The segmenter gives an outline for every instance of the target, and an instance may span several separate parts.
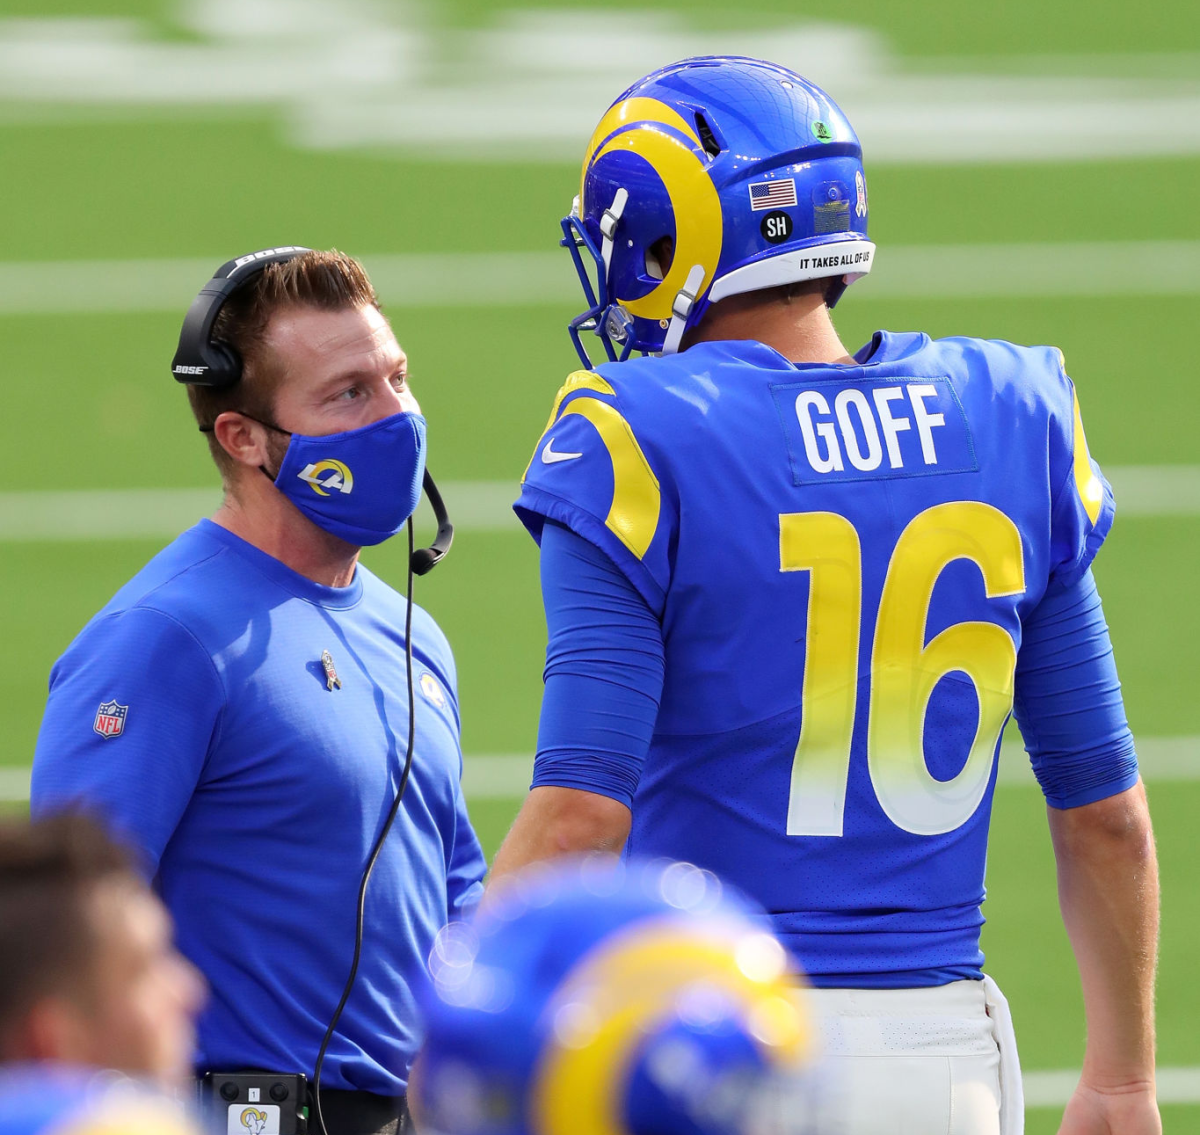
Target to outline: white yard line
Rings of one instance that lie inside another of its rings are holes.
[[[221,500],[218,488],[201,489],[143,489],[0,492],[0,542],[94,540],[174,537],[202,517],[212,513]],[[457,529],[476,531],[520,530],[511,505],[517,494],[516,481],[449,481],[440,486]],[[433,525],[432,514],[424,500],[416,518],[419,529]]]
[[[527,790],[531,779],[533,761],[532,755],[473,755],[465,759],[463,785],[468,797],[474,799],[501,799],[522,797]],[[1177,737],[1141,737],[1136,740],[1142,777],[1149,782],[1200,781],[1200,736]],[[1005,785],[1036,785],[1028,757],[1017,741],[1006,739],[1001,754],[998,781]]]
[[[1099,297],[1114,295],[1200,295],[1200,240],[881,246],[872,274],[854,286],[854,301],[874,299]],[[385,304],[401,307],[506,307],[551,303],[575,310],[581,306],[581,293],[565,250],[535,252],[367,254],[361,256]],[[0,315],[87,313],[182,312],[222,259],[219,254],[210,258],[0,262]]]
[[[1079,1070],[1063,1070],[1049,1071],[1023,1070],[1022,1075],[1026,1108],[1063,1107],[1079,1081]],[[1160,1104],[1188,1105],[1200,1103],[1200,1067],[1159,1067],[1156,1071],[1157,1099]]]
[[[181,313],[223,258],[219,255],[203,259],[173,259],[0,262],[0,315],[26,315],[62,312],[99,314],[164,311]],[[384,303],[405,307],[472,306],[498,307],[559,302],[580,307],[580,291],[567,252],[548,252],[399,254],[370,254],[361,256]]]
[[[1175,737],[1135,737],[1141,774],[1147,782],[1185,781],[1200,781],[1200,736],[1179,736]],[[1001,753],[998,780],[1001,784],[1032,785],[1036,783],[1027,755],[1017,740],[1006,737]]]
[[[465,757],[463,782],[465,794],[472,800],[517,800],[526,793],[531,779],[533,760],[532,755],[510,754],[486,754]],[[1140,737],[1137,742],[1142,775],[1150,783],[1200,780],[1200,736]],[[1027,758],[1020,746],[1006,741],[1001,756],[999,780],[1001,784],[1031,785],[1035,783]],[[14,802],[29,799],[29,769],[21,767],[0,767],[0,801]]]
[[[54,491],[0,492],[0,542],[63,541],[131,539],[170,539],[216,508],[220,493],[214,489],[95,489]],[[1200,465],[1179,466],[1113,466],[1105,470],[1117,496],[1119,517],[1200,516]],[[456,527],[467,532],[518,532],[520,527],[510,508],[519,488],[516,481],[448,481],[441,487]],[[433,522],[427,506],[423,504],[417,518],[419,528],[428,528]]]
[[[26,767],[0,767],[0,803],[18,803],[29,800],[30,784],[30,769]]]
[[[770,58],[798,70],[833,92],[855,125],[871,164],[1127,159],[1200,153],[1200,90],[1194,56],[1037,57],[912,60],[897,56],[877,30],[833,21],[825,10],[817,21],[774,19],[736,29],[702,30],[683,14],[647,8],[621,13],[621,51],[582,49],[594,31],[594,14],[576,9],[534,11],[498,3],[476,27],[450,28],[437,21],[437,6],[379,5],[356,0],[314,0],[291,6],[285,35],[278,28],[278,0],[193,0],[165,16],[183,34],[166,40],[155,25],[128,16],[0,19],[0,110],[16,120],[100,121],[243,113],[274,119],[286,142],[305,148],[416,152],[422,159],[481,161],[545,160],[574,163],[600,112],[618,91],[665,60],[728,53]],[[1054,189],[1050,185],[1033,207],[1054,208]]]
[[[533,756],[509,755],[478,755],[465,758],[463,785],[468,797],[476,799],[500,799],[523,796],[528,788],[532,772]],[[1149,782],[1200,781],[1200,736],[1138,737],[1137,746],[1142,777]],[[1006,785],[1032,785],[1036,783],[1027,756],[1018,742],[1006,738],[1001,754],[999,782]]]

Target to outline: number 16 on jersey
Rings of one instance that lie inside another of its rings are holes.
[[[990,779],[995,750],[1012,705],[1016,648],[1007,630],[989,621],[966,621],[946,628],[925,645],[925,627],[934,587],[942,571],[957,558],[977,565],[987,598],[1021,594],[1025,588],[1021,538],[1013,521],[993,506],[974,500],[935,505],[916,516],[902,532],[889,563],[870,650],[871,669],[867,755],[871,783],[882,810],[895,825],[914,834],[935,835],[953,830],[969,820],[982,799]],[[858,697],[858,666],[862,617],[862,561],[859,535],[849,520],[833,512],[780,514],[780,570],[810,572],[801,731],[792,766],[786,833],[799,836],[841,836]],[[924,717],[936,684],[955,670],[969,676],[980,704],[975,736],[959,774],[940,781],[930,774],[924,751]]]

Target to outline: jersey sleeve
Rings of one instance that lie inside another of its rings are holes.
[[[95,812],[143,855],[143,865],[151,876],[195,789],[219,724],[226,696],[210,654],[187,629],[171,617],[151,609],[135,608],[106,616],[87,627],[52,671],[49,696],[35,751],[31,788],[31,810],[35,816],[70,807]]]
[[[677,526],[677,511],[670,489],[663,486],[653,453],[624,409],[613,386],[597,372],[581,371],[570,376],[555,398],[550,418],[525,472],[515,512],[539,544],[544,523],[550,519],[575,532],[605,553],[658,615],[662,612],[670,578],[670,551]]]
[[[1077,391],[1063,370],[1058,354],[1058,372],[1061,383],[1060,404],[1051,420],[1050,455],[1056,493],[1052,501],[1050,579],[1052,587],[1067,588],[1079,581],[1088,570],[1112,526],[1115,513],[1115,501],[1111,487],[1090,455],[1084,430]]]
[[[655,727],[664,679],[664,653],[661,625],[638,591],[601,550],[553,521],[544,527],[541,549],[541,578],[548,633],[545,685],[532,787],[549,786],[573,788],[603,795],[631,807]]]
[[[1059,810],[1079,807],[1130,789],[1137,783],[1139,772],[1133,737],[1128,726],[1108,630],[1093,577],[1089,571],[1070,587],[1048,593],[1024,622],[1022,643],[1015,674],[1014,710],[1034,771],[1048,803]]]

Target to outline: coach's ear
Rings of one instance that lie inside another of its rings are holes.
[[[226,411],[217,416],[213,426],[213,433],[217,441],[234,462],[252,468],[266,468],[270,461],[267,444],[268,429],[259,422],[236,411]]]
[[[87,1028],[77,1007],[67,999],[56,996],[44,996],[35,1001],[21,1018],[13,1023],[0,1040],[0,1060],[26,1062],[50,1061],[86,1064],[93,1058],[87,1043]]]

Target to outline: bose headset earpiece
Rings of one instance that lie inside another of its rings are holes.
[[[221,309],[231,295],[246,284],[269,264],[287,262],[299,254],[310,250],[301,246],[286,246],[264,250],[229,260],[218,269],[211,280],[201,290],[193,301],[184,320],[176,353],[172,363],[172,375],[181,383],[219,388],[232,386],[241,380],[243,362],[231,345],[211,340],[212,328]]]
[[[215,388],[229,388],[242,378],[242,361],[231,344],[212,340],[212,328],[223,306],[232,294],[245,285],[270,264],[286,262],[311,249],[302,246],[284,246],[250,253],[225,262],[193,300],[185,317],[171,369],[173,377],[180,383]],[[427,469],[424,474],[423,487],[432,507],[437,525],[437,532],[431,546],[413,551],[410,566],[415,575],[425,575],[446,555],[452,543],[454,530],[441,496]]]

